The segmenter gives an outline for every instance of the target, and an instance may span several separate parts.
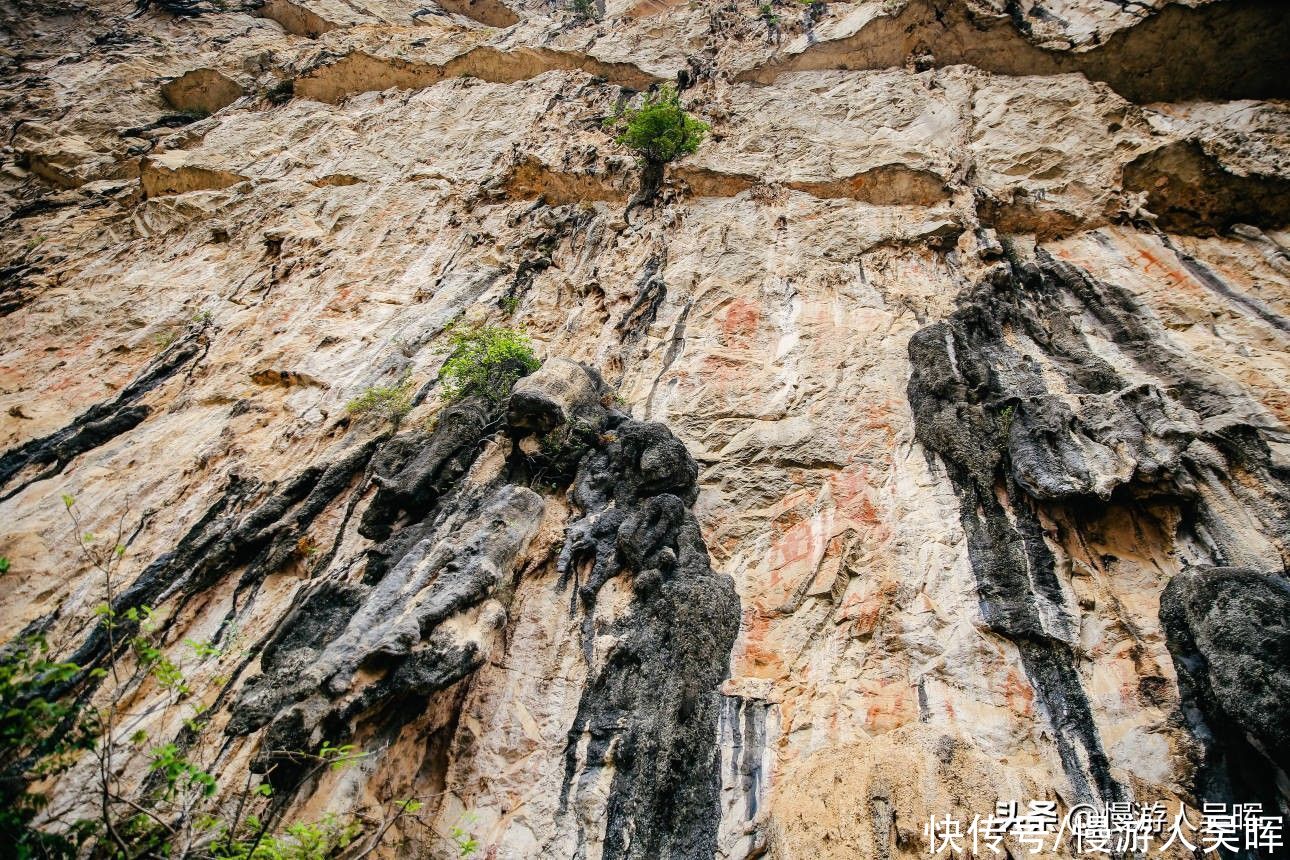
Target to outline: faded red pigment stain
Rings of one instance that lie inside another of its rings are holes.
[[[1282,424],[1290,425],[1290,400],[1281,392],[1274,392],[1260,398],[1260,402],[1264,405],[1275,415]]]
[[[1145,248],[1139,248],[1134,259],[1142,264],[1140,268],[1143,273],[1161,276],[1172,287],[1190,286],[1191,281],[1183,272],[1166,264]]]
[[[868,405],[857,412],[851,412],[830,431],[840,450],[848,452],[860,452],[871,451],[890,446],[895,434],[895,429],[892,422],[894,416],[890,400]],[[851,453],[848,458],[848,462],[854,461],[859,454]],[[881,432],[881,439],[876,436],[875,431]]]
[[[761,311],[757,304],[744,297],[738,297],[732,301],[725,311],[718,319],[723,343],[729,346],[744,348],[749,347],[758,330],[761,318]]]
[[[738,674],[754,677],[773,678],[782,678],[786,673],[786,668],[781,658],[767,643],[771,625],[769,616],[761,607],[753,606],[743,612],[743,652],[739,659],[740,667]]]
[[[888,609],[894,605],[899,589],[898,583],[886,579],[877,588],[865,593],[858,593],[846,599],[837,615],[838,622],[852,620],[851,631],[853,636],[861,637],[870,635],[877,629],[879,621],[887,615]]]
[[[880,512],[871,499],[865,468],[855,471],[847,471],[831,475],[828,479],[832,500],[832,510],[827,508],[814,517],[799,512],[802,506],[812,505],[818,491],[808,491],[809,495],[798,492],[784,501],[794,501],[795,507],[780,512],[772,522],[773,531],[769,566],[771,587],[779,584],[783,572],[796,566],[810,566],[819,558],[827,557],[829,548],[836,536],[848,530],[858,532],[865,541],[883,541],[889,537],[889,529],[882,523]]]
[[[776,520],[771,526],[781,530],[780,535],[772,542],[772,584],[778,579],[777,573],[780,569],[805,560],[810,557],[817,541],[815,537],[812,518],[797,518],[791,525],[780,526]]]
[[[717,354],[710,353],[703,358],[701,375],[708,384],[718,389],[730,389],[738,386],[742,388],[742,383],[746,381],[748,370],[746,362],[736,360]]]
[[[872,527],[880,525],[880,517],[877,507],[873,504],[869,490],[868,468],[862,465],[858,470],[843,471],[830,478],[830,482],[834,500],[838,510],[844,518],[858,524]]]
[[[868,429],[892,429],[891,424],[893,410],[893,402],[889,399],[877,403],[872,403],[863,410],[861,425]]]
[[[916,703],[912,689],[905,680],[878,680],[876,688],[865,692],[866,699],[872,700],[864,716],[869,731],[882,732],[891,731],[916,719]]]
[[[1133,264],[1142,273],[1154,278],[1160,278],[1170,287],[1195,290],[1196,286],[1191,277],[1182,269],[1163,260],[1145,246],[1134,242],[1134,251],[1125,254],[1126,261]],[[1072,263],[1092,273],[1091,263],[1082,255],[1075,253],[1070,248],[1059,248],[1054,255],[1064,261]]]
[[[358,302],[352,298],[353,287],[349,286],[345,286],[337,290],[334,296],[326,306],[325,310],[336,313],[345,313],[357,307]]]
[[[1033,714],[1034,690],[1028,681],[1020,677],[1015,670],[1009,670],[1004,682],[1003,691],[1007,707],[1018,715],[1028,716]]]

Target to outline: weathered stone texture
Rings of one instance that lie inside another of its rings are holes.
[[[868,0],[777,10],[778,38],[753,3],[609,0],[594,23],[540,0],[430,3],[275,0],[261,4],[13,2],[1,4],[0,145],[0,553],[12,562],[0,596],[0,637],[41,629],[86,663],[111,657],[94,609],[104,598],[75,546],[60,496],[72,494],[90,532],[129,531],[120,607],[157,604],[176,660],[186,639],[227,644],[227,655],[187,666],[196,685],[221,689],[210,719],[228,761],[272,771],[293,816],[364,809],[412,793],[434,797],[425,818],[445,833],[468,812],[487,857],[892,858],[925,856],[927,816],[988,814],[997,800],[1286,803],[1285,583],[1290,556],[1290,34],[1275,0],[1169,3]],[[625,212],[639,169],[603,126],[624,98],[666,80],[713,132],[697,153],[668,166],[657,202]],[[437,379],[452,324],[522,325],[546,363],[502,399],[441,403]],[[359,768],[298,786],[281,750],[341,740],[376,753]],[[410,378],[415,406],[396,429],[345,411],[361,391]]]

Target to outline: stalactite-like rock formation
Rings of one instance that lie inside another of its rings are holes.
[[[232,705],[226,732],[238,737],[264,728],[255,769],[269,773],[281,789],[295,790],[306,769],[299,766],[299,751],[349,740],[367,726],[387,741],[439,697],[460,698],[462,683],[488,661],[505,659],[509,604],[538,559],[524,559],[547,511],[543,496],[527,483],[549,493],[568,479],[546,468],[567,453],[552,438],[577,433],[573,501],[585,513],[570,526],[560,566],[569,601],[551,600],[578,620],[589,675],[568,734],[560,815],[585,815],[589,804],[607,803],[604,835],[578,834],[579,845],[604,839],[604,857],[702,857],[715,851],[718,807],[717,695],[738,626],[738,599],[728,578],[714,573],[692,512],[697,468],[684,447],[660,424],[636,422],[599,404],[608,393],[598,375],[575,363],[557,361],[520,383],[506,406],[479,396],[448,407],[432,433],[417,430],[360,448],[345,463],[370,462],[377,489],[362,516],[359,532],[378,541],[359,581],[352,580],[352,566],[311,583],[259,652],[261,673],[249,679]],[[506,414],[502,432],[517,440],[541,432],[547,448],[530,457],[515,449],[511,462],[487,480],[472,480],[478,458]],[[612,621],[596,614],[595,594],[625,569],[633,599]],[[603,779],[615,786],[604,801],[585,794]],[[609,635],[616,643],[597,656],[596,640]],[[586,566],[584,584],[567,582]],[[595,564],[582,564],[589,549]]]
[[[1082,804],[1159,804],[1198,823],[1205,803],[1248,804],[1288,817],[1286,587],[1290,556],[1290,19],[1279,0],[841,0],[795,5],[754,0],[136,0],[0,0],[0,696],[29,732],[0,747],[0,849],[82,832],[107,809],[122,827],[96,825],[100,852],[198,857],[219,839],[292,840],[287,827],[322,828],[367,858],[913,860],[936,849],[930,818],[968,826],[1006,801],[1051,803],[1060,819]],[[646,166],[617,141],[616,122],[662,85],[709,131],[697,151],[669,162],[648,202],[632,200]],[[519,349],[488,383],[445,398],[464,332],[494,332]],[[1078,843],[1051,833],[1037,855],[1074,860]],[[1231,858],[1267,860],[1278,852],[1241,844]],[[1000,850],[1029,857],[1032,845],[1010,832]]]
[[[1272,416],[1189,358],[1162,346],[1163,333],[1149,311],[1121,289],[1041,253],[1035,263],[1002,263],[961,300],[952,317],[919,331],[910,341],[911,378],[908,393],[918,439],[939,458],[955,488],[985,625],[1014,643],[1053,731],[1073,793],[1083,802],[1122,802],[1128,795],[1115,779],[1076,664],[1080,647],[1077,614],[1058,578],[1054,546],[1070,554],[1090,507],[1165,502],[1178,508],[1180,536],[1217,564],[1250,564],[1281,572],[1290,562],[1290,475],[1270,452],[1286,440],[1286,431]],[[1189,727],[1219,764],[1206,764],[1207,774],[1227,768],[1227,746],[1251,730],[1274,761],[1279,755],[1279,716],[1251,729],[1225,716],[1214,690],[1236,688],[1227,704],[1241,702],[1244,713],[1285,700],[1276,665],[1285,649],[1277,608],[1285,579],[1218,570],[1211,573],[1180,572],[1163,592],[1161,612],[1172,656],[1187,686],[1183,712],[1201,711]],[[1276,805],[1270,776],[1246,776],[1260,787],[1243,793],[1215,788],[1224,776],[1206,776],[1198,790],[1208,801],[1231,802],[1236,795]],[[1245,636],[1228,626],[1243,598],[1255,601],[1246,609],[1274,624],[1266,634]],[[1257,667],[1245,668],[1229,649],[1243,638],[1259,652]],[[1117,369],[1103,357],[1110,346],[1127,360]],[[1219,685],[1211,671],[1234,673]],[[1232,607],[1211,602],[1220,594]],[[1267,634],[1268,646],[1253,646]]]

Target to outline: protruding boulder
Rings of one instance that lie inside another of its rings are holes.
[[[507,422],[514,430],[547,433],[568,422],[598,426],[606,413],[601,401],[605,386],[598,373],[576,362],[560,358],[553,358],[546,361],[541,368],[532,374],[519,380],[513,387],[508,405]]]
[[[1281,769],[1290,770],[1290,583],[1283,577],[1235,567],[1195,567],[1174,576],[1161,595],[1161,620],[1183,689],[1190,688],[1212,732],[1221,739],[1226,734],[1238,741],[1248,735]]]

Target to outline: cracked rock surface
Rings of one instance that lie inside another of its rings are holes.
[[[1290,121],[1286,98],[1290,19],[1276,0],[858,0],[760,10],[760,1],[605,0],[592,21],[546,0],[269,0],[265,3],[2,0],[0,13],[0,541],[0,640],[40,632],[87,668],[123,658],[97,614],[103,583],[78,550],[62,496],[73,496],[83,532],[125,535],[116,610],[156,605],[163,649],[201,691],[221,762],[269,774],[284,819],[370,813],[400,797],[427,796],[426,828],[394,827],[387,856],[451,856],[445,834],[466,819],[488,858],[911,858],[927,855],[926,818],[988,814],[998,799],[1153,803],[1257,802],[1287,814],[1285,591],[1290,555]],[[713,131],[697,152],[667,166],[657,200],[624,216],[640,170],[604,125],[626,99],[665,81]],[[439,375],[453,335],[476,324],[522,329],[544,364],[510,389],[444,403]],[[142,686],[123,701],[155,739],[193,741]],[[308,777],[291,752],[352,743],[362,766]],[[346,408],[373,388],[406,393],[398,423]],[[55,800],[86,774],[84,762],[50,787]],[[89,672],[66,687],[102,699]],[[143,784],[147,762],[131,760],[122,779]],[[211,642],[220,654],[198,659],[184,641]]]

